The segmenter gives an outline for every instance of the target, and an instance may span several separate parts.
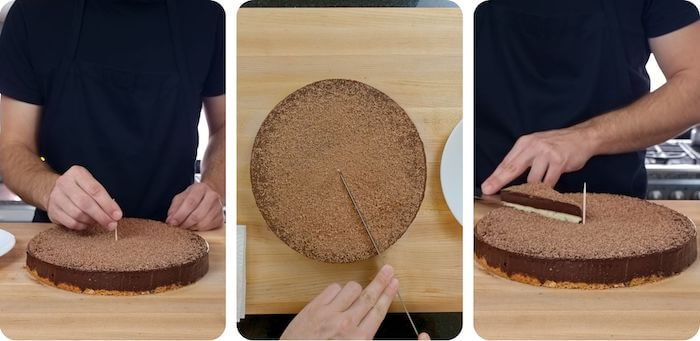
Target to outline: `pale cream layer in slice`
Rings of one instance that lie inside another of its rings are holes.
[[[581,217],[569,214],[548,210],[536,208],[528,206],[521,205],[508,202],[501,202],[506,206],[514,208],[522,211],[527,212],[538,214],[553,219],[574,223],[579,223],[583,220]]]

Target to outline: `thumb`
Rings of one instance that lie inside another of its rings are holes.
[[[427,333],[423,332],[419,334],[418,339],[419,340],[431,340],[429,335]]]

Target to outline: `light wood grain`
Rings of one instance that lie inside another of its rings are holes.
[[[532,286],[493,276],[474,264],[474,324],[477,331],[483,338],[511,339],[686,339],[695,334],[700,324],[700,262],[696,261],[691,267],[679,275],[654,283],[634,287],[603,290],[586,290],[556,289]],[[656,202],[676,210],[690,217],[697,225],[700,221],[700,204],[696,201],[662,201]],[[475,222],[495,207],[477,202],[475,206]]]
[[[308,83],[329,78],[347,78],[364,82],[386,93],[405,109],[416,125],[426,149],[428,179],[425,197],[417,217],[404,236],[385,253],[386,260],[395,267],[401,286],[402,297],[410,311],[462,311],[462,228],[451,215],[442,195],[439,179],[439,164],[442,150],[451,131],[462,117],[461,12],[457,9],[258,9],[243,8],[238,13],[238,83],[237,190],[238,224],[247,225],[247,284],[246,313],[251,314],[274,313],[296,313],[326,286],[333,282],[342,283],[353,280],[365,285],[378,269],[377,258],[352,264],[326,264],[306,258],[289,248],[268,229],[256,206],[251,189],[249,164],[253,141],[260,125],[272,108],[287,95]],[[401,311],[396,300],[390,310]]]
[[[0,327],[5,335],[13,339],[211,339],[221,334],[225,326],[225,233],[223,229],[200,233],[210,244],[210,271],[199,281],[189,286],[159,294],[121,297],[84,295],[58,289],[38,283],[30,276],[24,267],[26,260],[26,246],[30,239],[39,232],[52,226],[51,224],[2,224],[0,227],[15,235],[17,243],[13,250],[0,258]]]

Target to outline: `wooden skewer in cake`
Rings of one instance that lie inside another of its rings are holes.
[[[118,223],[116,228],[115,226],[114,234],[115,240],[116,241],[118,241]],[[116,202],[116,201],[113,197],[112,200]]]
[[[585,224],[586,218],[586,182],[584,182],[583,189],[583,197],[582,220],[582,224]]]

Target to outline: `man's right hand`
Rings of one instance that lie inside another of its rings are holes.
[[[313,339],[323,340],[332,339],[342,339],[369,340],[373,339],[390,306],[399,289],[398,279],[394,278],[393,268],[389,265],[384,265],[371,283],[364,290],[357,282],[348,282],[343,288],[338,284],[333,284],[329,286],[302,309],[290,323],[280,338],[296,340]],[[418,340],[430,340],[428,333],[420,333]]]
[[[123,214],[119,206],[111,197],[105,189],[91,174],[88,170],[80,166],[73,166],[61,176],[57,178],[46,205],[49,218],[53,223],[61,225],[71,229],[82,230],[92,225],[98,224],[111,231],[117,227],[117,221],[121,219]]]

